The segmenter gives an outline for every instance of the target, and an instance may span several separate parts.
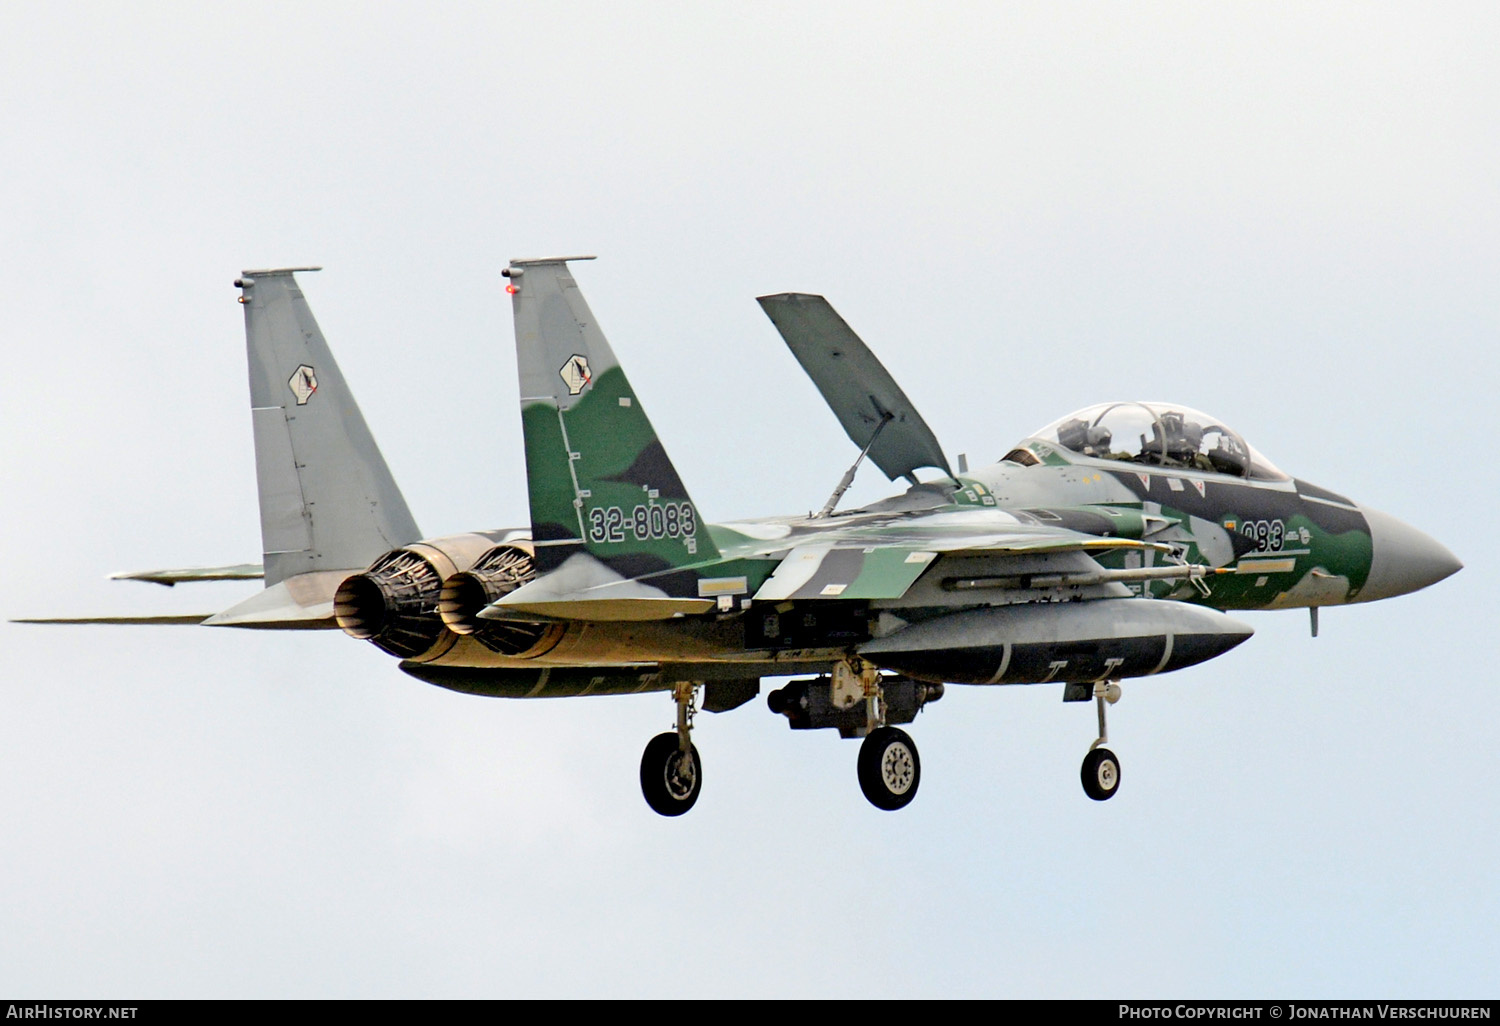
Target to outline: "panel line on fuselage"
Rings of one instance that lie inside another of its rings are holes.
[[[1357,513],[1362,511],[1356,506],[1355,506],[1318,497],[1299,492],[1299,497],[1305,501],[1317,503]]]
[[[538,680],[534,688],[524,697],[531,698],[535,697],[544,690],[551,674],[551,667],[542,667]]]
[[[1150,671],[1147,675],[1154,675],[1162,671],[1168,664],[1173,653],[1175,633],[1168,631],[1164,633],[1165,640],[1163,652],[1161,659],[1155,668]]]
[[[1006,642],[1003,646],[1003,652],[999,667],[994,675],[988,682],[990,684],[999,684],[1002,680],[1009,667],[1014,645]]]

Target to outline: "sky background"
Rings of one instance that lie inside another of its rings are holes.
[[[1170,399],[1215,413],[1283,469],[1415,524],[1452,548],[1468,567],[1428,592],[1324,613],[1315,641],[1301,612],[1248,615],[1257,637],[1213,664],[1126,686],[1109,722],[1124,781],[1108,804],[1083,796],[1077,768],[1096,732],[1092,706],[1062,704],[1058,688],[953,688],[911,728],[924,761],[921,795],[901,814],[876,812],[858,792],[853,741],[789,729],[760,702],[698,722],[705,788],[691,815],[659,819],[638,793],[639,751],[674,715],[665,695],[526,703],[460,696],[410,680],[376,649],[337,633],[279,634],[200,628],[0,627],[0,993],[24,997],[990,996],[1495,997],[1500,973],[1494,547],[1500,191],[1500,8],[1484,3],[1097,4],[7,4],[0,6],[0,496],[5,616],[218,611],[251,591],[245,584],[167,588],[103,580],[108,571],[256,561],[259,539],[237,273],[244,267],[323,264],[302,286],[422,529],[431,536],[527,523],[510,311],[499,272],[510,257],[597,253],[576,275],[700,509],[713,520],[817,508],[856,453],[752,297],[787,290],[824,293],[892,371],[948,450],[982,465],[1066,411],[1115,398]],[[846,506],[893,490],[866,467]]]

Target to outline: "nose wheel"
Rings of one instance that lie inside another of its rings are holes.
[[[1117,793],[1121,777],[1120,764],[1117,756],[1104,745],[1108,742],[1106,715],[1107,704],[1114,704],[1121,696],[1121,690],[1117,682],[1099,682],[1094,685],[1094,695],[1096,703],[1099,727],[1099,736],[1091,746],[1081,768],[1081,780],[1083,788],[1088,797],[1096,801],[1106,801]]]
[[[1120,769],[1118,759],[1108,748],[1095,748],[1089,752],[1083,763],[1081,773],[1082,785],[1089,798],[1098,801],[1106,801],[1117,792],[1120,780]]]

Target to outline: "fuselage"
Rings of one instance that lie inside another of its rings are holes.
[[[708,579],[731,584],[713,611],[646,622],[572,622],[558,626],[543,648],[520,656],[501,656],[467,639],[402,665],[422,678],[490,693],[551,694],[554,688],[634,691],[657,686],[650,664],[694,664],[702,677],[811,672],[852,651],[898,651],[894,637],[923,640],[919,658],[891,656],[887,664],[911,675],[976,683],[1046,681],[1059,645],[1071,652],[1069,676],[1110,669],[1124,676],[1174,669],[1213,657],[1249,636],[1249,629],[1209,612],[1336,605],[1382,598],[1420,589],[1458,570],[1460,563],[1439,543],[1396,519],[1288,475],[1258,480],[1187,466],[1146,465],[1072,452],[1046,439],[1032,437],[997,464],[919,485],[872,506],[822,517],[796,516],[708,525],[722,556]],[[1100,550],[987,554],[952,541],[965,536],[983,540],[1033,525],[1100,538]],[[1176,618],[1155,630],[1121,623],[1141,615],[1140,598],[1204,608],[1200,623],[1182,606],[1153,615]],[[463,669],[554,668],[537,687]],[[1031,666],[1003,635],[1039,636],[1054,648],[1036,650]],[[1047,625],[1063,602],[1070,605],[1066,638]],[[1214,571],[1201,576],[1149,577],[1185,564]],[[563,668],[612,666],[622,672],[575,678]],[[968,625],[971,652],[952,637],[953,625]],[[945,539],[951,551],[923,551],[928,539]],[[1100,567],[1125,579],[1092,580]],[[939,659],[937,651],[967,653]]]

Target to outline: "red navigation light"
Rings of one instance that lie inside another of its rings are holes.
[[[520,291],[517,285],[508,283],[505,287],[506,292],[513,295]]]

